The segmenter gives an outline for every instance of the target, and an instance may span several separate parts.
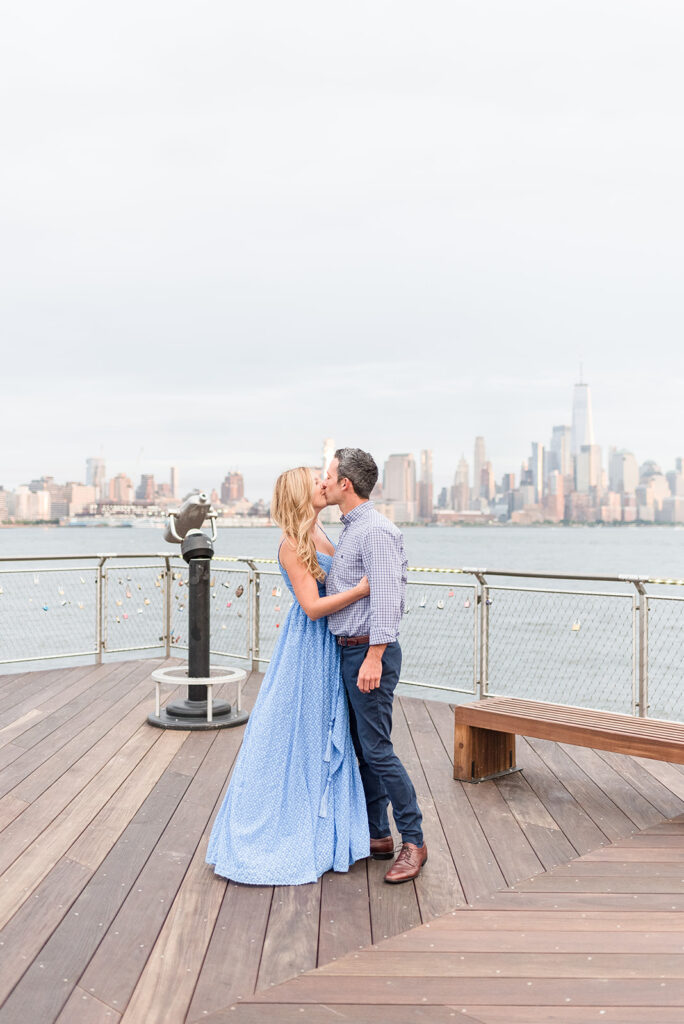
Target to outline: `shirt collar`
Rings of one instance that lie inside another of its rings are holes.
[[[374,508],[374,503],[368,500],[355,507],[346,514],[340,517],[340,521],[346,526],[360,518],[370,509]]]

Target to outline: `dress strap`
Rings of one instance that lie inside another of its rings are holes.
[[[335,550],[336,546],[334,541],[328,535],[319,522],[317,522],[318,527],[331,545]]]

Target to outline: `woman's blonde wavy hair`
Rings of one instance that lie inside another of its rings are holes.
[[[321,581],[325,579],[325,574],[318,563],[315,544],[310,532],[316,520],[317,516],[312,500],[312,473],[307,467],[298,467],[283,472],[278,478],[275,484],[271,508],[271,517],[281,528],[286,538],[295,545],[297,557],[305,566],[314,578]]]

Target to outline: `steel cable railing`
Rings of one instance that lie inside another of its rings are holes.
[[[684,649],[684,580],[652,577],[602,576],[419,567],[410,569],[401,635],[403,654],[402,683],[463,698],[508,695],[684,721],[684,689],[681,678]],[[178,556],[145,553],[0,559],[0,664],[6,671],[48,665],[55,659],[114,659],[144,652],[167,656],[187,650],[187,566]],[[212,560],[211,653],[222,661],[261,670],[267,664],[293,600],[274,560],[217,557]]]

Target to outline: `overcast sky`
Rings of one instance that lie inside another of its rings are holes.
[[[484,434],[497,477],[518,469],[533,439],[548,443],[552,424],[568,422],[580,359],[592,388],[596,440],[669,465],[684,449],[683,258],[684,212],[684,4],[619,0],[443,0],[439,2],[162,0],[26,0],[5,8],[0,36],[0,302],[2,409],[0,483],[9,488],[43,474],[82,480],[87,455],[104,455],[108,474],[153,472],[162,480],[175,462],[183,489],[215,486],[230,467],[244,471],[248,497],[269,496],[273,477],[285,466],[318,459],[323,437],[370,449],[381,462],[389,453],[434,448],[436,485],[449,483],[462,450],[471,463],[474,435]]]

